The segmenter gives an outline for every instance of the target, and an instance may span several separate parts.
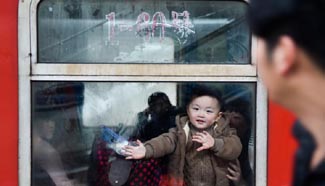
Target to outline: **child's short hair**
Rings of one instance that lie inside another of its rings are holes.
[[[208,96],[217,99],[218,102],[220,107],[220,111],[224,111],[224,103],[222,99],[222,95],[221,91],[214,87],[209,86],[201,84],[197,84],[193,86],[192,87],[191,92],[188,100],[186,106],[188,106],[195,98],[203,96]]]

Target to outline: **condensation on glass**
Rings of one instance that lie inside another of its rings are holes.
[[[38,40],[37,47],[39,63],[146,63],[215,64],[250,64],[250,33],[244,18],[247,4],[239,1],[202,1],[156,0],[152,1],[140,0],[136,1],[132,0],[121,1],[117,0],[106,1],[102,0],[86,0],[82,1],[70,0],[44,0],[38,5],[37,22],[37,32]]]
[[[116,181],[120,183],[124,181],[124,185],[129,185],[139,177],[140,173],[136,174],[136,169],[144,170],[141,166],[154,165],[158,160],[151,160],[145,164],[140,164],[136,161],[124,162],[118,142],[135,140],[134,136],[138,131],[139,122],[149,122],[155,120],[155,113],[165,110],[169,110],[171,115],[181,114],[185,112],[185,103],[193,87],[198,84],[189,82],[185,83],[175,82],[170,83],[152,82],[126,82],[122,83],[112,82],[41,82],[32,82],[32,186],[45,185],[118,185]],[[222,93],[225,104],[225,112],[234,118],[233,127],[242,127],[235,124],[246,124],[246,138],[242,141],[246,155],[239,161],[244,161],[243,166],[247,166],[241,174],[248,180],[253,180],[255,139],[256,83],[220,83],[209,82],[202,84],[219,89]],[[147,130],[144,136],[136,136],[143,141],[147,140],[152,135],[157,135],[155,130]],[[148,174],[144,183],[149,185],[156,178]],[[169,108],[163,106],[168,99],[171,104]],[[150,172],[158,174],[157,166]]]

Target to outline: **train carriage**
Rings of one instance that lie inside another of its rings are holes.
[[[162,92],[167,95],[171,103],[182,112],[191,89],[199,84],[219,89],[223,94],[223,99],[226,105],[230,105],[236,109],[244,108],[244,114],[249,124],[249,139],[245,145],[247,152],[252,181],[251,185],[262,186],[290,185],[291,177],[292,156],[296,145],[291,137],[290,128],[294,118],[290,113],[268,100],[266,91],[259,78],[256,66],[258,41],[251,35],[245,19],[245,13],[248,3],[244,1],[195,1],[179,0],[175,1],[147,0],[124,1],[108,0],[67,0],[22,0],[16,1],[2,0],[0,8],[1,37],[0,64],[1,84],[0,101],[0,132],[3,139],[0,143],[1,150],[0,167],[0,185],[59,185],[64,183],[74,185],[91,185],[89,172],[93,171],[91,157],[94,153],[94,144],[101,135],[105,126],[118,136],[129,139],[136,128],[138,113],[146,109],[150,95],[156,92]],[[110,184],[108,168],[113,158],[107,156],[105,160],[96,162],[105,164],[102,175],[107,179],[99,184]],[[50,170],[65,176],[55,179]],[[114,149],[112,146],[105,144],[104,148]],[[44,130],[44,125],[39,123],[47,123],[49,127]],[[54,158],[60,161],[49,164]],[[153,185],[147,182],[143,185]]]

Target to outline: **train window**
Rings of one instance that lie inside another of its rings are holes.
[[[37,21],[37,63],[163,63],[198,64],[250,64],[250,33],[244,18],[247,4],[239,1],[198,1],[174,0],[148,1],[144,0],[136,1],[121,1],[117,0],[109,1],[82,1],[44,0],[38,4]]]
[[[124,160],[123,154],[120,146],[125,142],[139,139],[144,142],[165,132],[170,128],[175,126],[175,116],[186,114],[186,103],[196,86],[204,86],[221,91],[224,102],[223,114],[229,118],[230,126],[237,129],[237,133],[243,145],[243,149],[239,159],[242,177],[248,185],[253,185],[255,161],[254,155],[255,143],[256,83],[215,83],[174,82],[168,83],[160,82],[119,82],[55,82],[32,82],[32,185],[36,185],[53,183],[57,185],[71,184],[78,185],[112,185],[116,182],[127,185],[141,185],[140,182],[157,184],[162,181],[165,169],[164,164],[165,159],[161,158],[137,161]],[[152,171],[147,173],[145,168]],[[150,163],[156,166],[151,168]],[[117,171],[120,175],[115,175]]]
[[[124,161],[120,147],[127,141],[133,142],[137,137],[142,141],[146,141],[175,125],[175,116],[186,113],[185,105],[195,86],[202,85],[219,90],[225,103],[224,117],[228,118],[232,128],[237,128],[237,134],[241,139],[244,148],[238,164],[242,167],[242,175],[248,186],[266,186],[266,168],[267,104],[266,93],[257,75],[256,62],[256,40],[252,38],[244,18],[247,2],[236,0],[232,1],[144,0],[126,1],[82,0],[19,0],[19,139],[19,158],[19,183],[30,185],[140,185],[138,178],[143,177],[142,185],[157,185],[164,177],[164,168],[153,167],[137,168],[142,166],[166,164],[167,159],[151,159],[146,162],[136,161]],[[167,124],[158,130],[149,124],[155,122]],[[158,118],[156,113],[164,114],[163,118]],[[144,170],[152,170],[147,172],[154,175],[145,175]]]

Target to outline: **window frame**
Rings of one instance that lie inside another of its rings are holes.
[[[37,63],[37,8],[41,0],[36,0],[31,2],[31,9],[30,14],[31,22],[30,26],[31,34],[31,55],[31,66],[31,73],[34,75],[70,75],[103,76],[111,75],[116,76],[116,75],[123,76],[141,76],[145,74],[152,76],[158,75],[165,76],[184,76],[188,75],[195,76],[216,76],[216,74],[219,76],[249,76],[254,77],[257,75],[256,70],[256,66],[254,62],[250,64],[111,64],[75,64],[59,63],[55,64]],[[183,70],[178,70],[180,68]]]
[[[255,185],[266,186],[267,174],[267,105],[267,95],[266,90],[257,74],[256,62],[257,58],[256,52],[257,48],[257,39],[253,37],[251,41],[251,64],[147,64],[61,64],[37,63],[37,8],[41,0],[19,0],[18,31],[19,43],[18,50],[19,90],[19,185],[31,185],[31,81],[98,81],[113,82],[117,81],[122,82],[164,82],[168,81],[181,82],[249,82],[256,83],[256,109],[255,150],[255,166],[254,170],[255,174]]]

